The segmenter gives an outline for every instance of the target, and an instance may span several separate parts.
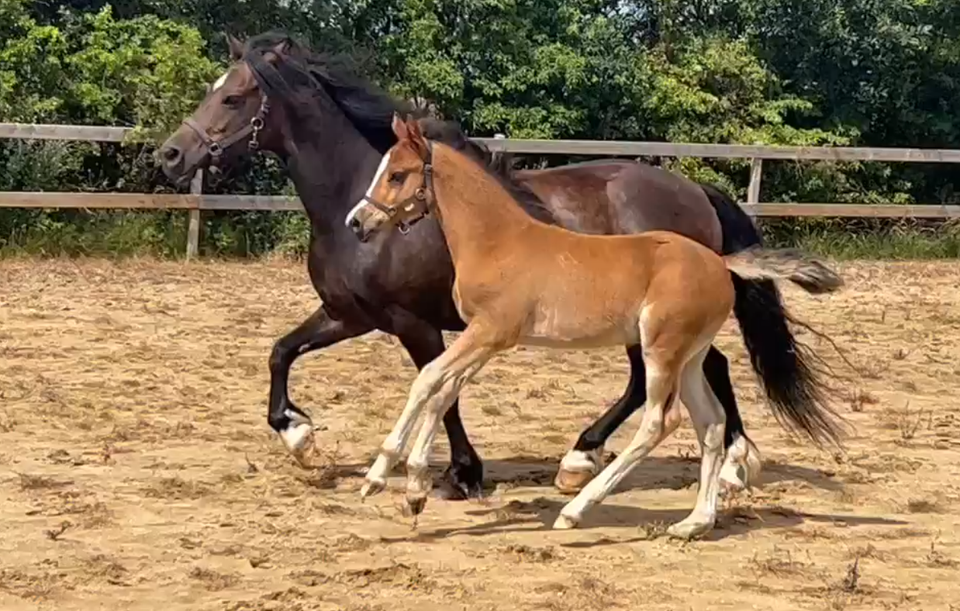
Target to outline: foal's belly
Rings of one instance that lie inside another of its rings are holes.
[[[639,344],[640,340],[638,321],[635,315],[626,315],[619,317],[607,315],[592,316],[568,305],[564,306],[538,308],[532,325],[521,334],[519,344],[564,349],[586,349]]]

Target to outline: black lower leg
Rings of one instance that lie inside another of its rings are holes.
[[[707,354],[703,367],[705,376],[712,390],[722,405],[726,418],[724,441],[724,448],[728,449],[739,436],[747,437],[745,433],[742,419],[740,415],[730,377],[728,359],[712,345]]]
[[[627,354],[630,362],[631,370],[630,380],[622,397],[597,420],[592,425],[582,432],[573,449],[580,451],[592,451],[605,444],[607,440],[623,422],[643,405],[646,399],[646,391],[645,370],[641,345],[636,345],[627,348]]]
[[[290,368],[295,360],[301,355],[311,351],[324,348],[349,338],[358,336],[368,331],[369,327],[353,325],[332,318],[326,310],[321,307],[296,328],[275,343],[269,359],[269,365],[271,378],[268,411],[268,422],[275,431],[280,432],[284,430],[290,425],[291,419],[289,412],[300,414],[306,419],[304,412],[294,405],[288,395],[288,381]]]
[[[450,463],[443,475],[441,492],[447,499],[458,500],[477,498],[482,494],[483,466],[482,461],[470,442],[461,419],[457,399],[444,415],[443,420],[450,447],[451,457]],[[444,344],[441,331],[422,323],[418,325],[405,325],[405,329],[398,337],[419,370],[444,352]]]

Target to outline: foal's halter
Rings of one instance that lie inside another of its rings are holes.
[[[216,166],[220,160],[224,150],[249,136],[247,147],[249,151],[254,152],[259,149],[259,133],[263,129],[265,119],[269,112],[270,108],[267,96],[261,93],[261,99],[260,106],[257,112],[244,127],[227,137],[217,140],[210,136],[205,129],[189,117],[182,122],[193,130],[203,142],[210,157],[210,165]]]
[[[401,212],[412,213],[410,217],[397,221],[396,225],[401,234],[406,235],[414,225],[425,217],[429,215],[432,201],[436,199],[433,182],[432,146],[428,140],[424,139],[428,152],[423,167],[423,183],[421,187],[417,188],[413,195],[402,201],[392,208],[364,194],[361,200],[377,209],[391,221]]]

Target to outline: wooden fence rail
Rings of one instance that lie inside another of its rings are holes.
[[[746,211],[753,216],[849,217],[870,218],[960,218],[960,205],[896,205],[817,203],[760,203],[759,198],[764,160],[821,161],[858,161],[960,164],[960,150],[845,147],[810,147],[610,141],[506,139],[500,134],[493,138],[474,138],[492,150],[519,154],[641,157],[645,156],[750,159],[751,165],[747,201],[741,203]],[[0,192],[0,208],[163,209],[181,209],[189,212],[187,258],[197,256],[201,215],[202,210],[253,210],[282,211],[303,209],[297,198],[280,196],[206,195],[202,193],[202,173],[198,173],[191,185],[190,194],[68,193],[58,192]],[[0,123],[0,139],[21,139],[124,142],[133,130],[122,127],[18,124]]]

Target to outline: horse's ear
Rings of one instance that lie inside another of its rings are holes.
[[[243,52],[243,43],[231,34],[225,31],[224,36],[227,42],[231,60],[238,61],[242,58]]]
[[[392,127],[394,133],[399,142],[406,139],[410,136],[406,123],[401,118],[399,114],[395,112],[393,116]]]

